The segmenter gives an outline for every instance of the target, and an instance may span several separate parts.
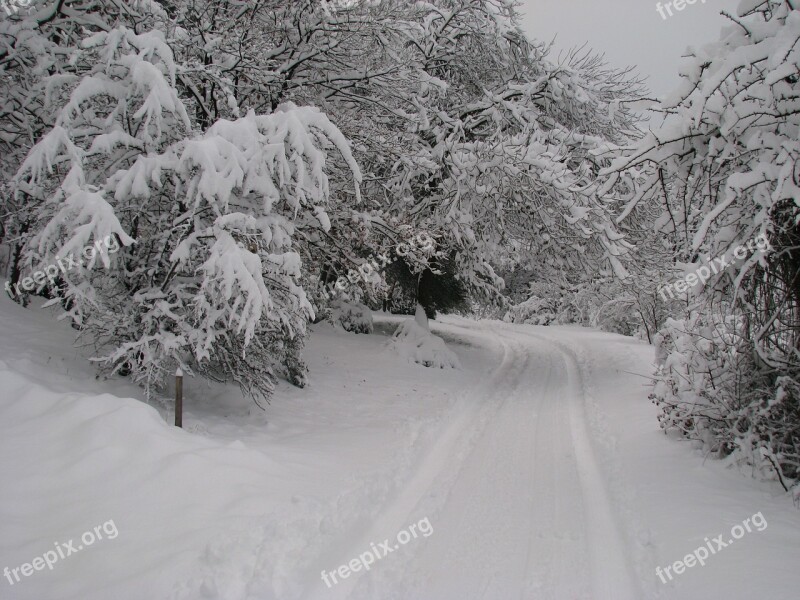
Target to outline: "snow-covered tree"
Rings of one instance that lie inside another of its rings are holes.
[[[25,219],[14,196],[9,190],[9,182],[30,149],[54,124],[56,108],[46,102],[48,83],[83,72],[88,65],[75,60],[78,47],[85,33],[109,28],[119,15],[120,4],[112,2],[103,3],[75,0],[31,0],[27,5],[0,19],[0,192],[2,199],[0,206],[0,243],[10,240],[7,250],[9,254],[8,277],[16,283],[20,275],[20,259],[24,243],[35,225]]]
[[[47,101],[60,106],[53,128],[33,147],[15,177],[15,192],[37,226],[24,251],[28,266],[35,269],[69,255],[79,256],[77,267],[62,272],[58,288],[70,316],[99,347],[99,359],[114,370],[128,370],[149,389],[161,385],[177,365],[213,378],[235,381],[255,395],[268,395],[276,368],[285,368],[293,379],[302,380],[297,344],[313,311],[300,284],[302,263],[295,247],[296,228],[311,220],[324,230],[328,225],[325,207],[330,191],[327,169],[329,151],[339,152],[350,171],[350,182],[357,196],[360,172],[340,131],[317,109],[286,104],[265,116],[251,111],[237,120],[219,120],[204,131],[198,131],[178,92],[178,67],[161,31],[137,33],[123,26],[85,38],[76,60],[93,66],[85,76],[61,77],[51,83]],[[98,241],[112,238],[124,247],[118,254],[85,251]]]
[[[800,132],[800,7],[792,0],[744,0],[717,42],[697,48],[683,73],[684,85],[665,103],[666,125],[648,135],[607,171],[611,182],[630,186],[630,195],[617,220],[639,230],[656,209],[652,239],[661,238],[660,255],[675,274],[693,270],[713,261],[716,265],[705,285],[697,285],[684,300],[694,305],[682,321],[686,340],[661,344],[671,353],[690,348],[681,369],[674,369],[675,361],[666,363],[665,384],[656,391],[661,407],[698,407],[698,414],[667,414],[671,424],[693,416],[698,424],[709,414],[724,416],[723,425],[709,429],[728,453],[739,451],[750,460],[772,459],[770,465],[782,478],[797,479],[800,432],[797,389],[800,342],[800,266],[798,220]],[[694,395],[711,381],[731,383],[705,395],[706,402],[696,404]],[[669,325],[659,338],[674,340]],[[769,240],[768,248],[752,242],[759,238]],[[723,323],[726,337],[715,334]],[[688,391],[676,380],[687,379]]]
[[[637,85],[622,73],[606,70],[595,58],[573,54],[560,64],[550,63],[545,48],[530,43],[518,29],[512,4],[503,2],[454,2],[422,6],[418,38],[410,48],[409,62],[419,70],[423,84],[414,96],[413,151],[395,165],[396,175],[390,180],[395,198],[393,209],[408,211],[422,225],[438,233],[446,251],[453,251],[460,275],[469,288],[490,295],[502,286],[491,265],[515,250],[562,261],[559,268],[586,269],[588,265],[625,275],[619,256],[627,250],[597,195],[594,178],[598,168],[589,165],[603,161],[592,153],[612,141],[623,141],[633,121],[623,102],[636,97]]]
[[[232,377],[248,388],[261,364],[276,365],[287,340],[296,340],[314,306],[326,302],[323,293],[306,294],[317,280],[331,281],[385,253],[407,270],[406,292],[432,310],[460,304],[466,294],[497,299],[503,283],[495,268],[539,260],[545,279],[577,281],[594,276],[626,275],[625,256],[631,249],[610,216],[613,209],[620,183],[600,189],[597,174],[607,163],[606,150],[635,136],[635,116],[627,106],[641,94],[636,81],[589,54],[574,53],[553,61],[547,47],[528,41],[517,25],[515,3],[505,0],[368,1],[174,0],[42,2],[41,10],[15,23],[12,35],[15,75],[28,81],[24,100],[37,109],[38,132],[24,141],[6,136],[19,159],[8,163],[18,172],[5,220],[19,244],[12,282],[22,276],[19,266],[44,264],[57,252],[69,252],[98,239],[114,239],[122,252],[97,257],[90,269],[62,274],[48,293],[60,296],[73,319],[104,348],[99,356],[143,381],[159,383],[177,361],[216,378]],[[396,249],[409,233],[430,235],[435,247],[420,254],[400,256]],[[382,272],[371,279],[362,299],[375,303],[392,288]],[[259,392],[269,389],[265,379],[256,378]]]
[[[515,4],[502,0],[440,0],[431,3],[379,2],[322,3],[311,0],[289,3],[268,0],[245,4],[220,0],[176,4],[176,50],[193,69],[186,70],[187,95],[202,123],[249,108],[265,110],[287,100],[320,106],[352,143],[354,154],[364,174],[363,202],[357,202],[351,190],[335,183],[329,208],[331,232],[306,231],[304,251],[323,266],[322,280],[342,273],[399,244],[406,229],[429,232],[437,239],[439,255],[451,257],[465,288],[486,296],[497,295],[502,283],[492,265],[511,249],[552,257],[555,269],[596,269],[625,274],[620,258],[627,250],[597,195],[593,177],[606,160],[595,153],[610,142],[621,143],[634,128],[635,117],[626,105],[641,93],[626,71],[614,71],[590,54],[574,53],[554,64],[545,47],[529,42],[516,24]]]

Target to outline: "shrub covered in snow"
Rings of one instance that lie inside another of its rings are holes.
[[[800,478],[800,374],[775,376],[773,371],[764,369],[743,332],[743,318],[716,314],[709,316],[694,312],[684,319],[669,319],[655,337],[658,367],[655,388],[650,397],[660,410],[659,419],[662,430],[676,432],[683,437],[699,442],[705,451],[720,458],[729,456],[738,463],[746,464],[762,474],[776,476],[787,489]]]
[[[345,330],[349,332],[369,334],[373,332],[373,320],[372,313],[366,305],[355,302],[350,302],[343,300],[336,300],[332,305],[332,319],[335,324],[339,324]]]
[[[461,368],[460,362],[456,354],[449,349],[441,338],[431,333],[428,327],[423,310],[418,306],[417,313],[414,319],[405,320],[397,329],[388,344],[389,348],[410,362],[414,362],[427,367],[443,368]]]
[[[636,273],[623,281],[614,277],[607,277],[572,285],[558,285],[545,282],[532,282],[527,285],[527,299],[512,306],[502,318],[506,322],[538,325],[563,324],[575,323],[623,335],[633,336],[652,341],[652,336],[667,316],[667,305],[657,297],[657,284],[650,278],[641,273]]]
[[[800,372],[800,311],[798,237],[800,206],[797,201],[800,114],[794,106],[800,90],[800,14],[795,3],[778,0],[743,0],[717,41],[691,48],[682,83],[661,108],[669,118],[647,135],[607,172],[626,194],[618,222],[637,239],[639,263],[649,262],[656,271],[692,270],[674,290],[696,312],[660,327],[657,343],[662,364],[653,398],[661,409],[662,426],[697,440],[712,453],[742,460],[757,470],[773,470],[786,486],[800,475],[800,412],[797,389]],[[705,276],[699,275],[704,264],[713,265]],[[766,251],[752,241],[766,239]]]
[[[544,325],[550,325],[556,318],[553,303],[549,300],[533,296],[527,300],[511,307],[506,313],[503,318],[505,322],[521,324]]]

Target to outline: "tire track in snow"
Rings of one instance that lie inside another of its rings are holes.
[[[391,581],[385,581],[377,593],[359,597],[399,600],[447,600],[512,598],[519,597],[520,585],[525,578],[525,558],[532,532],[530,518],[516,519],[520,514],[529,514],[528,503],[534,492],[532,474],[529,470],[535,439],[529,435],[536,411],[529,404],[525,406],[519,401],[525,392],[525,375],[531,368],[531,355],[518,341],[499,338],[515,351],[519,368],[510,373],[501,386],[493,387],[487,400],[498,406],[491,420],[483,429],[456,472],[448,473],[448,495],[444,498],[431,518],[438,530],[411,558],[408,565]],[[501,337],[491,332],[493,340]]]
[[[415,472],[408,481],[404,482],[400,494],[386,507],[363,535],[357,537],[357,541],[348,545],[351,549],[348,553],[344,553],[332,563],[326,563],[321,567],[331,571],[337,565],[346,563],[369,549],[371,543],[378,543],[394,536],[401,530],[424,516],[415,514],[414,510],[425,496],[434,492],[441,494],[442,480],[447,479],[446,475],[456,473],[468,454],[476,439],[499,407],[497,402],[485,402],[486,397],[496,396],[497,387],[503,387],[507,381],[518,381],[520,372],[524,368],[525,354],[513,350],[505,341],[496,338],[502,349],[502,358],[499,366],[491,373],[487,382],[456,403],[449,413],[456,415],[441,431],[434,445],[418,462]],[[350,578],[341,580],[329,590],[321,580],[319,569],[312,574],[314,583],[308,587],[301,597],[310,600],[337,600],[349,598],[365,572],[354,573]],[[377,561],[372,569],[380,569],[382,565]],[[393,554],[387,561],[397,560]]]
[[[523,330],[515,333],[547,343],[557,350],[563,358],[567,370],[572,444],[575,450],[587,519],[587,533],[591,560],[592,596],[593,600],[634,600],[641,596],[632,573],[629,556],[615,518],[607,489],[592,446],[590,433],[585,412],[585,405],[588,383],[583,376],[580,359],[570,347],[548,337]]]
[[[375,563],[370,572],[358,572],[328,590],[320,580],[302,598],[387,600],[542,599],[582,598],[588,600],[625,600],[639,597],[630,570],[625,545],[617,528],[607,490],[591,444],[584,406],[587,385],[574,352],[558,342],[517,328],[467,322],[449,325],[503,348],[503,359],[488,381],[454,407],[451,420],[398,495],[350,548],[323,568],[330,569],[347,561],[427,515],[435,529],[431,538],[419,538],[400,551]]]
[[[494,325],[482,326],[492,337],[501,337],[527,355],[526,363],[535,357],[534,364],[507,388],[493,392],[507,395],[464,464],[443,512],[437,518],[440,537],[431,538],[435,551],[422,549],[413,566],[394,580],[396,594],[390,586],[362,598],[438,600],[517,598],[521,600],[579,598],[589,600],[632,599],[642,596],[636,591],[623,538],[618,530],[605,485],[591,443],[584,408],[587,385],[575,355],[553,340]]]

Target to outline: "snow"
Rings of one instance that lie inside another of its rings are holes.
[[[136,0],[128,4],[63,2],[0,20],[4,72],[0,167],[7,213],[0,231],[0,260],[14,280],[35,282],[46,297],[15,293],[28,310],[0,297],[0,599],[343,600],[797,598],[800,485],[785,493],[798,480],[797,407],[800,385],[790,370],[795,299],[780,284],[800,192],[797,106],[800,14],[789,1],[743,0],[717,42],[688,49],[682,89],[652,110],[662,123],[650,131],[634,71],[618,70],[585,48],[556,57],[518,28],[516,0],[220,3],[187,19],[183,4]],[[368,548],[424,521],[431,532],[359,573],[351,562]],[[413,298],[429,307],[459,306],[503,321],[445,317],[373,315],[370,306],[408,307]],[[691,293],[693,316],[681,319],[685,304],[655,292],[712,259],[720,263]],[[730,546],[693,569],[689,552],[731,535]],[[575,321],[654,340],[655,349],[640,341],[563,324]],[[741,255],[731,249],[758,236],[776,247]],[[351,284],[339,302],[318,285],[336,279]],[[730,529],[757,517],[767,526],[740,538]],[[42,567],[76,539],[79,552]],[[173,427],[179,385],[185,429]]]
[[[332,316],[333,323],[339,325],[346,331],[354,333],[372,333],[374,329],[373,317],[371,311],[366,305],[356,302],[348,302],[344,300],[338,299],[331,302]]]
[[[661,434],[654,407],[646,400],[654,348],[634,339],[576,327],[544,327],[446,317],[430,322],[431,331],[456,354],[463,369],[427,369],[401,361],[385,346],[395,328],[414,319],[376,314],[374,334],[355,336],[325,324],[315,325],[305,357],[310,364],[310,384],[302,390],[281,383],[265,413],[243,398],[236,387],[202,383],[184,376],[184,431],[173,427],[170,398],[141,402],[142,392],[122,379],[102,380],[70,345],[75,332],[65,323],[55,324],[48,310],[21,308],[3,296],[0,305],[0,568],[14,568],[112,518],[120,532],[12,585],[0,577],[0,597],[11,600],[278,599],[460,600],[464,598],[542,598],[785,599],[797,597],[800,515],[779,486],[750,479]],[[769,524],[664,585],[654,568],[672,564],[712,537],[760,511]],[[434,531],[328,589],[319,576],[425,517]]]
[[[413,319],[406,320],[400,325],[386,346],[407,361],[430,367],[443,369],[448,368],[459,369],[461,366],[458,357],[451,351],[440,337],[431,333],[428,328],[427,324],[421,324],[424,320],[424,312],[422,312],[423,318],[419,318],[420,307],[417,307],[417,316]]]

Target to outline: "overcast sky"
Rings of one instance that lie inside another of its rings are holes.
[[[700,45],[717,39],[722,26],[731,22],[718,14],[724,10],[734,15],[740,0],[699,0],[694,5],[686,5],[680,13],[673,9],[673,16],[663,19],[656,8],[657,0],[522,0],[523,27],[530,36],[543,41],[551,41],[555,35],[557,49],[567,48],[587,42],[595,51],[605,53],[609,61],[616,66],[637,65],[643,75],[649,76],[647,84],[654,94],[662,95],[671,91],[678,81],[678,70],[681,56],[688,45]]]

